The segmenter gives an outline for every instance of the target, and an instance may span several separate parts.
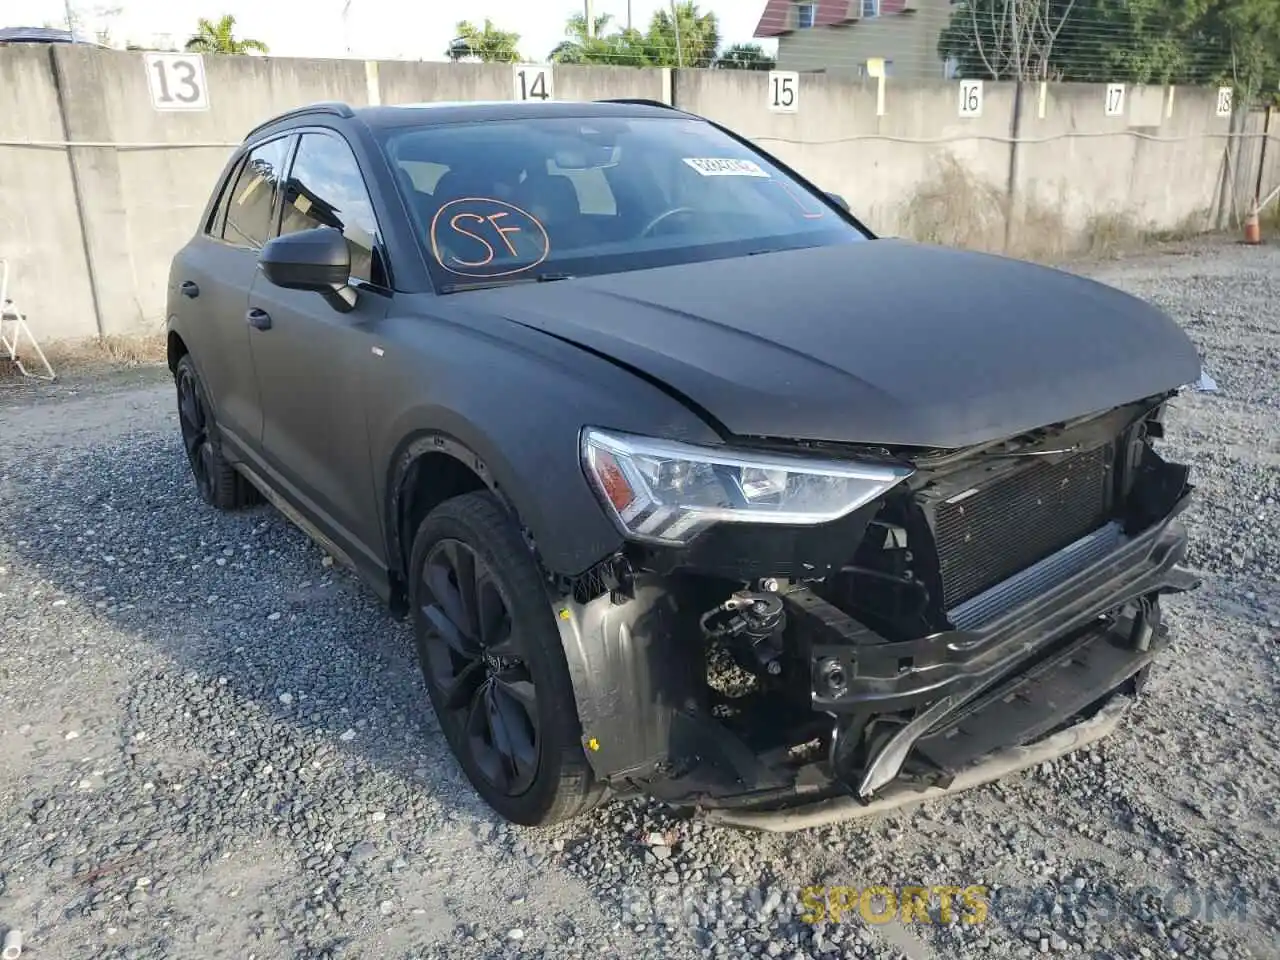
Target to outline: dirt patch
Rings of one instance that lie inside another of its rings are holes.
[[[22,375],[15,364],[7,360],[0,361],[0,408],[36,402],[82,396],[87,392],[145,386],[162,382],[170,376],[166,364],[166,337],[162,334],[142,334],[55,341],[41,345],[56,375],[53,381]],[[44,369],[34,352],[27,350],[19,358],[29,373],[44,374]]]

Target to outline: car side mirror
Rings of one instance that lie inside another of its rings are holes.
[[[357,292],[350,286],[351,264],[349,247],[342,233],[333,227],[321,227],[283,235],[270,241],[260,251],[259,260],[264,276],[273,284],[282,288],[318,292],[337,311],[348,312],[355,308]]]
[[[850,209],[849,205],[845,199],[839,194],[832,192],[827,192],[826,195],[828,199],[843,210],[844,212],[849,213]]]

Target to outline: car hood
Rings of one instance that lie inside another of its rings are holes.
[[[1200,372],[1199,356],[1190,340],[1170,318],[1151,305],[1098,282],[1013,259],[897,240],[875,240],[547,283],[501,287],[456,295],[471,309],[490,311],[610,358],[666,385],[735,435],[949,449],[989,441],[1116,406],[1195,382]]]

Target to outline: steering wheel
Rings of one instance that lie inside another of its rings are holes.
[[[667,210],[659,214],[650,221],[638,234],[637,239],[643,239],[649,236],[656,227],[667,219],[680,214],[696,213],[695,209],[685,206],[678,206]]]

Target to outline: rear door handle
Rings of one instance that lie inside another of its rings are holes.
[[[253,308],[247,311],[246,318],[248,324],[256,329],[265,331],[271,329],[272,325],[272,321],[270,315],[265,311],[258,308]]]
[[[183,295],[189,298],[195,298],[199,296],[199,287],[195,282],[188,280],[181,283],[180,290]]]

